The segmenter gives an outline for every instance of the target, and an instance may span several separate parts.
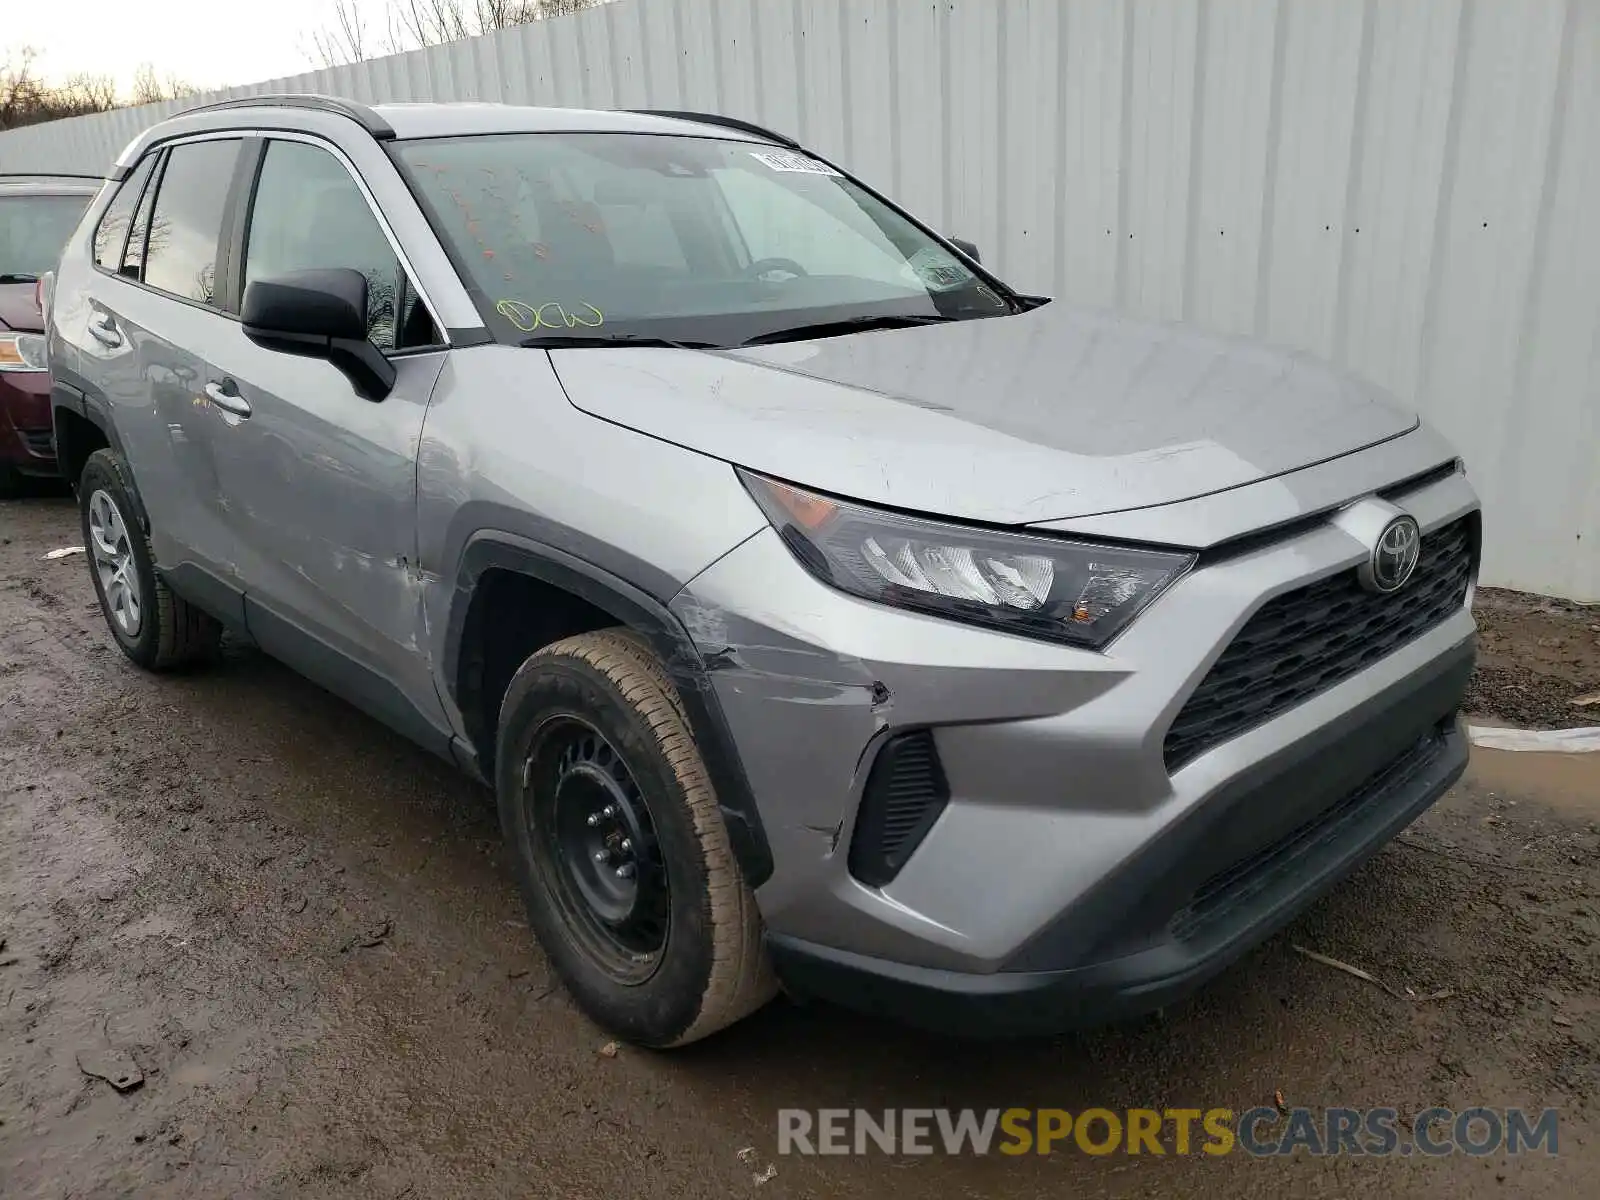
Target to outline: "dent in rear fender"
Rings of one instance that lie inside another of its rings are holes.
[[[663,603],[621,578],[560,549],[500,531],[481,531],[465,546],[448,604],[448,616],[443,628],[444,648],[439,675],[449,694],[453,715],[460,716],[462,636],[474,592],[486,570],[500,569],[535,578],[581,598],[645,637],[665,665],[682,699],[691,730],[715,792],[734,854],[750,887],[758,887],[772,874],[772,855],[739,755],[714,691],[705,685],[706,664],[684,627]]]

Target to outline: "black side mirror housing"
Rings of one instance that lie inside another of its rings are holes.
[[[367,339],[368,281],[362,273],[350,268],[304,270],[250,283],[245,292],[241,316],[245,336],[263,348],[303,356],[324,358],[346,375],[360,395],[377,402],[392,392],[397,375],[394,365]]]
[[[973,243],[963,239],[951,237],[947,240],[975,263],[981,263],[981,257],[977,246]]]

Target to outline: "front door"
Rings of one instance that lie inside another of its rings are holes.
[[[441,750],[449,729],[435,688],[423,634],[422,589],[416,565],[416,455],[432,389],[446,361],[437,334],[402,273],[397,254],[345,164],[322,144],[274,138],[267,142],[243,243],[242,283],[310,268],[355,268],[368,277],[369,339],[393,360],[399,375],[393,392],[380,401],[367,400],[331,363],[258,347],[236,325],[211,354],[211,387],[233,422],[223,462],[249,629],[263,648],[418,740]]]

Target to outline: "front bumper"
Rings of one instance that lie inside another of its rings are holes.
[[[0,372],[0,464],[30,476],[55,476],[58,472],[54,442],[50,401],[50,376],[45,372]]]
[[[1462,771],[1466,749],[1452,722],[1473,665],[1475,627],[1466,605],[1354,675],[1169,770],[1162,741],[1180,707],[1254,612],[1273,597],[1352,568],[1369,549],[1330,521],[1194,571],[1165,594],[1104,654],[1045,644],[874,605],[834,592],[805,574],[773,533],[760,533],[696,578],[672,605],[699,647],[753,791],[773,857],[773,873],[757,891],[776,965],[789,990],[964,1029],[992,1017],[999,1028],[1050,1028],[1157,1004],[1198,983],[1279,926],[1436,799]],[[875,758],[894,734],[930,729],[951,797],[908,860],[882,887],[863,884],[848,867],[858,808]],[[1396,499],[1430,532],[1474,511],[1478,502],[1459,473]]]
[[[774,934],[768,942],[779,976],[795,998],[825,1000],[945,1032],[987,1036],[1038,1034],[1125,1018],[1181,999],[1284,925],[1429,807],[1458,779],[1467,764],[1467,741],[1452,715],[1473,664],[1469,648],[1411,687],[1398,688],[1350,722],[1279,756],[1208,804],[1196,824],[1180,826],[1104,889],[1093,908],[1061,933],[1114,946],[1135,937],[1147,943],[1135,952],[1060,970],[1007,970],[983,974],[908,966]],[[1251,824],[1250,810],[1308,794],[1329,802],[1321,812],[1232,866],[1204,877],[1186,849],[1213,857],[1230,842],[1222,829]],[[1385,764],[1346,792],[1343,781],[1362,764],[1388,753],[1397,739],[1415,733],[1419,717],[1442,707],[1450,711]],[[1163,925],[1151,931],[1146,923],[1165,912]]]

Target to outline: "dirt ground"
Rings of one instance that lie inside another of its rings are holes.
[[[1347,1196],[1375,1187],[1392,1196],[1593,1196],[1600,1148],[1600,755],[1478,754],[1469,780],[1346,885],[1183,1007],[1121,1027],[1022,1045],[945,1041],[833,1010],[777,1004],[727,1033],[676,1054],[598,1053],[605,1040],[565,999],[525,927],[484,791],[261,655],[238,650],[209,672],[159,680],[132,669],[104,631],[81,556],[47,562],[46,551],[81,541],[69,500],[45,497],[0,505],[0,1191],[6,1197],[711,1197]],[[1200,1157],[775,1158],[779,1107],[1255,1107],[1280,1093],[1290,1106],[1560,1106],[1559,1156],[1350,1159]],[[1485,596],[1485,674],[1474,703],[1501,718],[1595,725],[1569,699],[1600,687],[1600,617],[1494,592]],[[110,1047],[129,1055],[145,1082],[124,1095],[79,1067]],[[1294,953],[1294,943],[1370,970],[1392,992]]]
[[[1480,589],[1474,604],[1480,628],[1480,660],[1476,681],[1467,701],[1475,713],[1525,728],[1559,728],[1600,725],[1600,606],[1587,606],[1501,589]]]

